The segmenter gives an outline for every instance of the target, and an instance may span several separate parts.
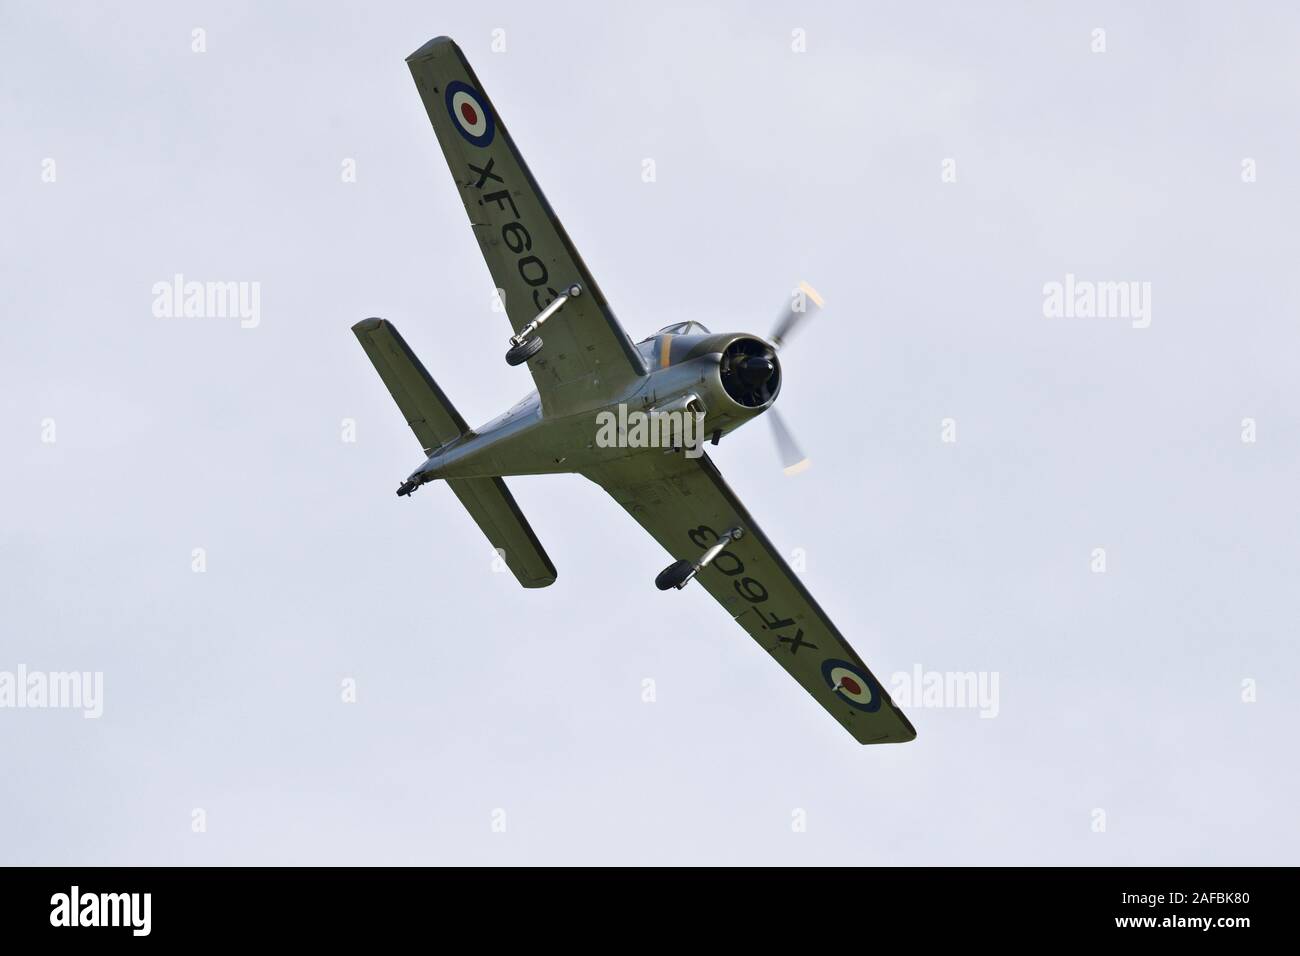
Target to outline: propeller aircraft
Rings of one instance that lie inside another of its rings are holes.
[[[546,587],[556,581],[556,570],[502,479],[509,476],[580,473],[609,493],[675,560],[655,578],[660,591],[681,590],[694,580],[860,744],[907,742],[916,731],[734,494],[701,446],[685,442],[667,449],[597,441],[596,419],[603,414],[689,415],[713,444],[761,414],[769,419],[786,473],[798,473],[808,462],[774,407],[783,379],[778,353],[804,321],[824,304],[818,292],[803,282],[770,334],[714,333],[695,321],[674,324],[635,344],[626,334],[526,165],[504,123],[456,43],[439,36],[406,59],[512,328],[505,361],[528,368],[537,389],[507,412],[477,429],[469,427],[390,321],[368,317],[352,329],[416,436],[426,459],[396,489],[404,497],[435,480],[445,481],[524,588]]]

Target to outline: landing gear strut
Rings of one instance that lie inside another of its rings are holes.
[[[655,583],[658,590],[682,589],[704,568],[708,566],[726,547],[730,542],[738,540],[743,536],[743,529],[738,526],[729,529],[721,535],[719,541],[707,550],[696,563],[686,559],[678,560],[669,566],[657,576]]]
[[[535,333],[540,326],[563,307],[569,299],[577,297],[581,294],[581,287],[575,282],[550,303],[526,326],[516,335],[510,338],[511,345],[505,356],[507,363],[513,367],[524,363],[543,349],[543,339]]]

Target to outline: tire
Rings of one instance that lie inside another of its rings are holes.
[[[519,345],[513,346],[508,350],[505,357],[507,362],[510,366],[517,366],[523,364],[543,349],[543,340],[538,336],[533,336]]]
[[[682,587],[694,575],[695,567],[693,562],[683,559],[675,562],[658,575],[655,582],[656,586],[659,590],[665,590]]]

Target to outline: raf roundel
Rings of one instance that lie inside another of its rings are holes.
[[[882,693],[874,678],[855,665],[844,660],[828,659],[822,663],[822,674],[827,683],[836,694],[853,708],[868,712],[875,712],[879,710],[882,700]]]
[[[463,82],[456,81],[447,85],[445,93],[446,106],[454,125],[464,138],[474,145],[481,148],[490,145],[495,131],[495,123],[482,95],[477,91]]]

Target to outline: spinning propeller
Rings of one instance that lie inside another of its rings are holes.
[[[771,354],[763,357],[769,369],[774,367],[775,352],[783,347],[792,335],[809,316],[823,307],[823,298],[808,282],[801,281],[793,295],[788,309],[779,319],[769,337],[773,347]],[[811,462],[803,453],[783,418],[774,406],[768,409],[766,416],[771,424],[774,437],[785,474],[793,476],[807,469]]]

